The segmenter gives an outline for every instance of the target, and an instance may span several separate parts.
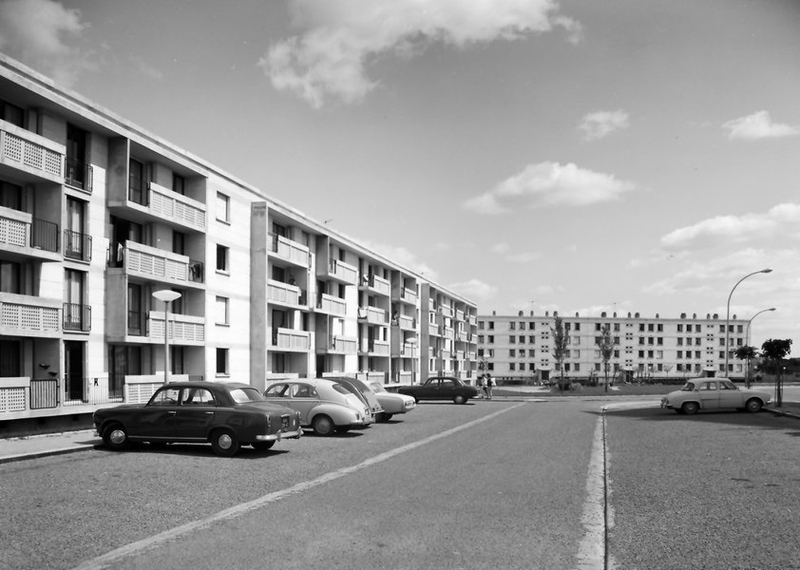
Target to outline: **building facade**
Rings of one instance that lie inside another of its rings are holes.
[[[606,373],[598,342],[604,328],[608,327],[614,347],[608,370],[609,379],[617,381],[648,381],[703,376],[725,376],[743,379],[747,364],[729,353],[727,374],[725,368],[725,341],[732,351],[749,343],[748,321],[732,317],[726,334],[726,320],[713,313],[705,316],[681,314],[679,318],[643,317],[639,313],[622,315],[602,313],[600,317],[561,316],[567,343],[563,364],[565,377],[581,381],[604,380]],[[519,313],[515,315],[484,315],[478,317],[477,355],[482,367],[498,379],[513,382],[537,383],[554,381],[561,374],[554,356],[554,329],[557,313],[540,315]]]
[[[164,380],[167,362],[169,378],[242,381],[263,388],[270,379],[345,374],[389,384],[411,384],[436,371],[471,379],[477,367],[477,305],[344,236],[208,163],[158,138],[7,57],[0,55],[0,436],[5,421],[82,413],[113,402],[144,402]]]

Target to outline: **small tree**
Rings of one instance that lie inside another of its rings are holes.
[[[745,345],[737,348],[734,352],[734,355],[737,359],[746,361],[745,387],[750,388],[750,362],[757,357],[757,352],[755,347]]]
[[[561,317],[556,316],[554,325],[551,329],[553,336],[554,346],[553,355],[559,368],[560,373],[559,386],[559,390],[564,390],[565,383],[564,378],[564,369],[563,362],[566,354],[568,338],[565,332],[563,321]]]
[[[762,344],[762,356],[773,362],[776,373],[775,389],[776,399],[776,406],[782,406],[782,391],[781,366],[781,360],[791,352],[792,339],[769,339]]]
[[[603,363],[604,371],[604,391],[608,391],[608,377],[609,361],[613,355],[614,347],[614,340],[611,335],[610,328],[607,324],[601,329],[601,336],[596,339],[600,352]]]

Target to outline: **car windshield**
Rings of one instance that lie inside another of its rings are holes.
[[[373,390],[377,393],[384,392],[386,392],[385,388],[381,385],[376,383],[371,383],[370,385]]]
[[[254,388],[249,387],[247,388],[240,388],[232,389],[230,392],[231,397],[236,403],[259,402],[265,400],[259,391]]]
[[[695,384],[692,382],[687,382],[681,389],[681,391],[694,391],[695,389]]]

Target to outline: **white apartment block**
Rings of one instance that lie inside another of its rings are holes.
[[[614,345],[613,357],[609,360],[609,379],[627,381],[712,376],[744,378],[746,363],[735,358],[732,353],[736,348],[749,344],[748,321],[731,316],[726,334],[726,319],[716,314],[704,316],[681,314],[680,318],[644,317],[638,313],[621,315],[602,313],[600,317],[561,316],[567,341],[567,348],[563,364],[565,377],[578,380],[605,379],[605,370],[598,342],[604,328],[608,326]],[[514,382],[552,382],[561,375],[553,355],[554,349],[553,332],[557,313],[534,316],[532,312],[526,315],[521,311],[516,315],[483,315],[478,317],[478,358],[496,379]],[[725,370],[725,354],[726,340],[730,350],[727,374]]]
[[[437,372],[471,379],[477,367],[477,305],[344,236],[206,162],[145,131],[11,59],[0,55],[0,432],[7,421],[92,412],[98,405],[145,401],[165,379],[165,362],[169,362],[169,378],[238,381],[263,388],[270,379],[344,374],[389,384],[411,384]],[[153,296],[167,290],[177,299],[167,303]]]

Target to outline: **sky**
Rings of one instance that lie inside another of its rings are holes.
[[[480,314],[553,313],[598,318],[602,312],[668,318],[728,314],[752,321],[752,345],[759,347],[766,339],[800,339],[800,0],[339,0],[0,0],[0,51],[160,137],[476,303]]]

